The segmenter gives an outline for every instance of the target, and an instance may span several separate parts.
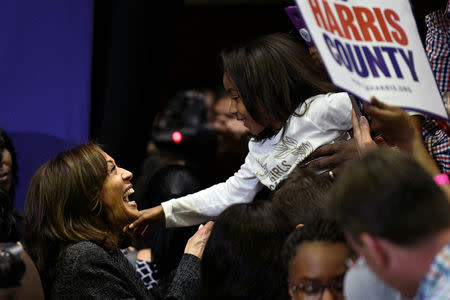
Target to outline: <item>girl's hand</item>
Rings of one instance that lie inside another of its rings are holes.
[[[138,214],[137,219],[123,228],[123,231],[126,232],[129,230],[133,230],[133,237],[140,231],[142,236],[147,232],[151,225],[154,225],[161,222],[165,221],[165,216],[164,211],[161,205],[152,208],[139,211]]]

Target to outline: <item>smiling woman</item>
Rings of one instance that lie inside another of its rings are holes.
[[[119,232],[129,220],[133,220],[137,218],[137,214],[138,212],[136,203],[129,200],[128,196],[135,192],[130,181],[133,176],[131,172],[117,166],[114,160],[109,155],[102,151],[102,153],[107,163],[108,176],[106,177],[101,194],[105,207],[106,213],[109,219],[113,221],[114,227],[118,227]]]
[[[127,197],[134,192],[131,183],[132,173],[117,166],[113,158],[101,150],[97,144],[89,143],[71,149],[61,153],[40,167],[31,180],[26,203],[26,219],[25,244],[41,275],[46,296],[53,299],[114,298],[153,299],[133,267],[118,248],[122,233],[122,227],[136,218],[138,211],[135,203]],[[191,271],[188,275],[175,277],[173,284],[177,285],[176,279],[190,287],[196,279],[196,272],[199,268],[199,255],[195,255],[197,249],[186,248],[185,253],[178,269]],[[196,234],[193,243],[207,239],[210,226]]]

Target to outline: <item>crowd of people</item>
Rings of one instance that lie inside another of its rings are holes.
[[[220,53],[224,89],[209,93],[192,89],[176,95],[157,117],[150,136],[148,154],[136,179],[97,144],[91,142],[63,151],[42,165],[35,173],[29,185],[24,214],[14,208],[14,188],[17,181],[17,156],[11,138],[0,128],[0,255],[0,299],[259,299],[450,299],[450,173],[441,144],[449,146],[447,122],[388,105],[374,97],[362,106],[362,117],[356,114],[349,94],[333,86],[323,68],[313,60],[298,36],[274,32]],[[443,97],[449,93],[449,51],[444,65],[432,61]],[[426,17],[430,30],[427,41],[431,42],[436,19],[449,25],[450,1],[446,6]],[[439,131],[425,131],[429,123],[439,126]]]

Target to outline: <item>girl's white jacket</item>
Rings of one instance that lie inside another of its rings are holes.
[[[287,122],[287,129],[283,135],[283,130],[279,131],[277,135],[264,141],[249,140],[249,152],[244,163],[237,172],[226,181],[190,195],[170,200],[162,203],[167,227],[189,226],[204,222],[215,217],[232,204],[238,203],[251,202],[256,194],[264,185],[273,190],[284,179],[288,176],[293,169],[319,146],[330,143],[344,134],[352,128],[351,115],[352,106],[348,94],[343,92],[315,96],[306,100],[295,112],[301,116],[292,115]]]

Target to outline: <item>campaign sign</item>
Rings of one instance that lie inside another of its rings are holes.
[[[303,19],[333,83],[337,86],[367,101],[373,96],[388,104],[448,119],[448,115],[444,105],[419,35],[409,0],[296,0]]]

